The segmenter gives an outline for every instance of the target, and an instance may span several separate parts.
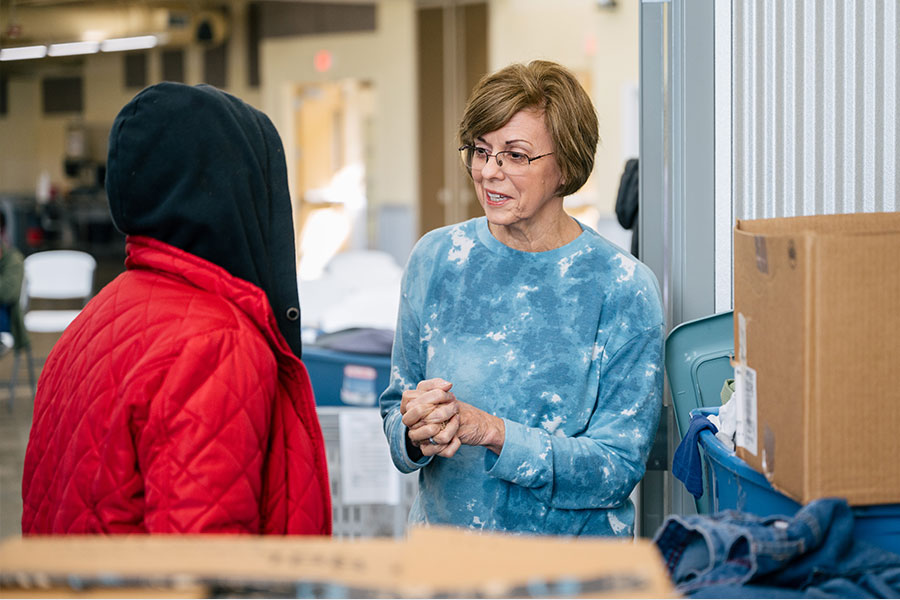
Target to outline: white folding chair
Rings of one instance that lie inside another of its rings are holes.
[[[41,333],[58,333],[63,331],[80,312],[80,310],[92,295],[94,274],[97,264],[95,259],[86,252],[71,250],[53,250],[34,253],[26,257],[24,262],[25,274],[29,304],[35,299],[60,300],[77,300],[81,303],[79,309],[51,309],[29,310],[24,313],[25,328],[28,332]]]
[[[71,250],[51,250],[34,253],[25,258],[22,305],[25,329],[29,333],[62,333],[75,318],[93,294],[94,276],[97,264],[95,259],[86,252]],[[77,302],[78,308],[69,307],[57,309],[44,308],[31,310],[32,302],[36,298],[55,302],[68,300]],[[10,409],[12,406],[14,389],[16,385],[20,351],[16,351],[10,379]],[[30,348],[25,351],[32,392],[35,392],[34,361]]]

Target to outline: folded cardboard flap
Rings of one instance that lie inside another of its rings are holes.
[[[833,234],[857,234],[890,233],[900,232],[900,213],[851,213],[838,215],[818,215],[791,217],[746,220],[742,219],[737,220],[735,229],[744,232],[771,235],[792,235],[805,232],[822,235]]]
[[[332,597],[525,597],[529,596],[648,597],[672,597],[674,593],[658,550],[649,540],[619,540],[596,538],[565,538],[484,534],[445,528],[414,528],[406,540],[375,538],[357,540],[299,537],[216,536],[75,536],[12,538],[0,544],[0,592],[16,594],[30,588],[102,593],[126,589],[182,590],[187,597],[255,590],[256,595],[277,595]]]
[[[757,408],[755,431],[756,448],[738,448],[738,455],[769,478],[774,486],[801,503],[823,496],[842,496],[855,505],[900,503],[900,435],[900,390],[892,376],[900,349],[900,318],[896,310],[900,302],[900,213],[872,213],[737,221],[734,234],[735,279],[734,296],[736,353],[755,374]],[[737,322],[745,322],[741,332]]]

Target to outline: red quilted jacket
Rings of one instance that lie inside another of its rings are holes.
[[[263,290],[213,264],[152,238],[128,237],[126,271],[96,295],[54,346],[39,381],[24,469],[22,530],[27,534],[162,532],[185,533],[212,532],[327,535],[331,533],[331,504],[323,440],[306,368],[287,347]]]

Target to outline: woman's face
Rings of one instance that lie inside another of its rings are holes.
[[[510,175],[500,167],[492,156],[481,169],[472,168],[472,173],[476,194],[488,220],[492,225],[519,228],[548,225],[562,216],[562,198],[556,194],[563,179],[554,154],[532,161],[521,173]],[[522,152],[532,158],[555,151],[542,111],[526,109],[517,113],[501,128],[478,137],[474,141],[475,147],[484,149],[492,155],[504,151]]]

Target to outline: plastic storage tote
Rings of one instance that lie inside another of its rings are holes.
[[[703,407],[712,407],[721,405],[720,393],[726,379],[735,377],[730,360],[733,353],[733,317],[731,311],[683,323],[672,330],[666,339],[665,362],[680,439],[689,428],[691,410]]]
[[[318,408],[318,415],[324,438],[332,498],[333,534],[336,538],[348,539],[364,537],[389,537],[402,538],[406,532],[408,514],[418,489],[417,474],[399,474],[399,504],[377,503],[358,504],[350,502],[342,484],[342,472],[346,465],[341,453],[341,437],[340,416],[343,411],[357,411],[362,409],[343,406],[324,406]]]
[[[667,337],[665,345],[665,366],[673,403],[673,407],[680,440],[689,428],[692,410],[704,407],[716,407],[722,404],[720,394],[725,380],[735,377],[731,361],[733,351],[733,317],[730,311],[682,323],[673,329]],[[703,514],[710,512],[710,497],[706,494],[695,501],[697,512]]]
[[[416,475],[400,475],[399,504],[374,503],[364,504],[351,503],[342,485],[342,471],[348,466],[341,452],[341,435],[340,418],[342,413],[364,409],[377,411],[379,395],[388,387],[390,370],[390,356],[384,355],[342,352],[311,345],[304,345],[302,359],[309,373],[314,392],[325,443],[332,499],[333,519],[333,535],[338,538],[381,537],[401,537],[405,535],[408,512],[418,489]]]
[[[377,406],[379,396],[388,387],[390,370],[390,356],[341,352],[314,346],[303,346],[302,359],[308,370],[318,406],[344,406],[373,407]]]
[[[733,354],[733,313],[729,311],[684,323],[673,329],[666,340],[666,371],[679,430],[682,436],[688,430],[693,410],[708,414],[717,412],[721,402],[721,390],[726,380],[734,377],[731,362]],[[732,509],[762,516],[779,515],[792,515],[799,510],[800,504],[774,489],[766,478],[728,449],[708,430],[699,434],[704,463],[704,494],[697,502],[697,511],[702,514]],[[900,504],[853,507],[856,536],[896,553],[900,553]]]
[[[765,477],[750,466],[729,449],[709,430],[700,432],[700,446],[703,452],[706,475],[705,495],[711,490],[710,511],[737,510],[761,516],[780,515],[793,515],[800,509],[801,505],[773,488]],[[859,506],[853,507],[855,531],[857,537],[900,555],[900,503],[891,505]],[[704,414],[716,413],[718,409],[702,409],[695,411]]]

